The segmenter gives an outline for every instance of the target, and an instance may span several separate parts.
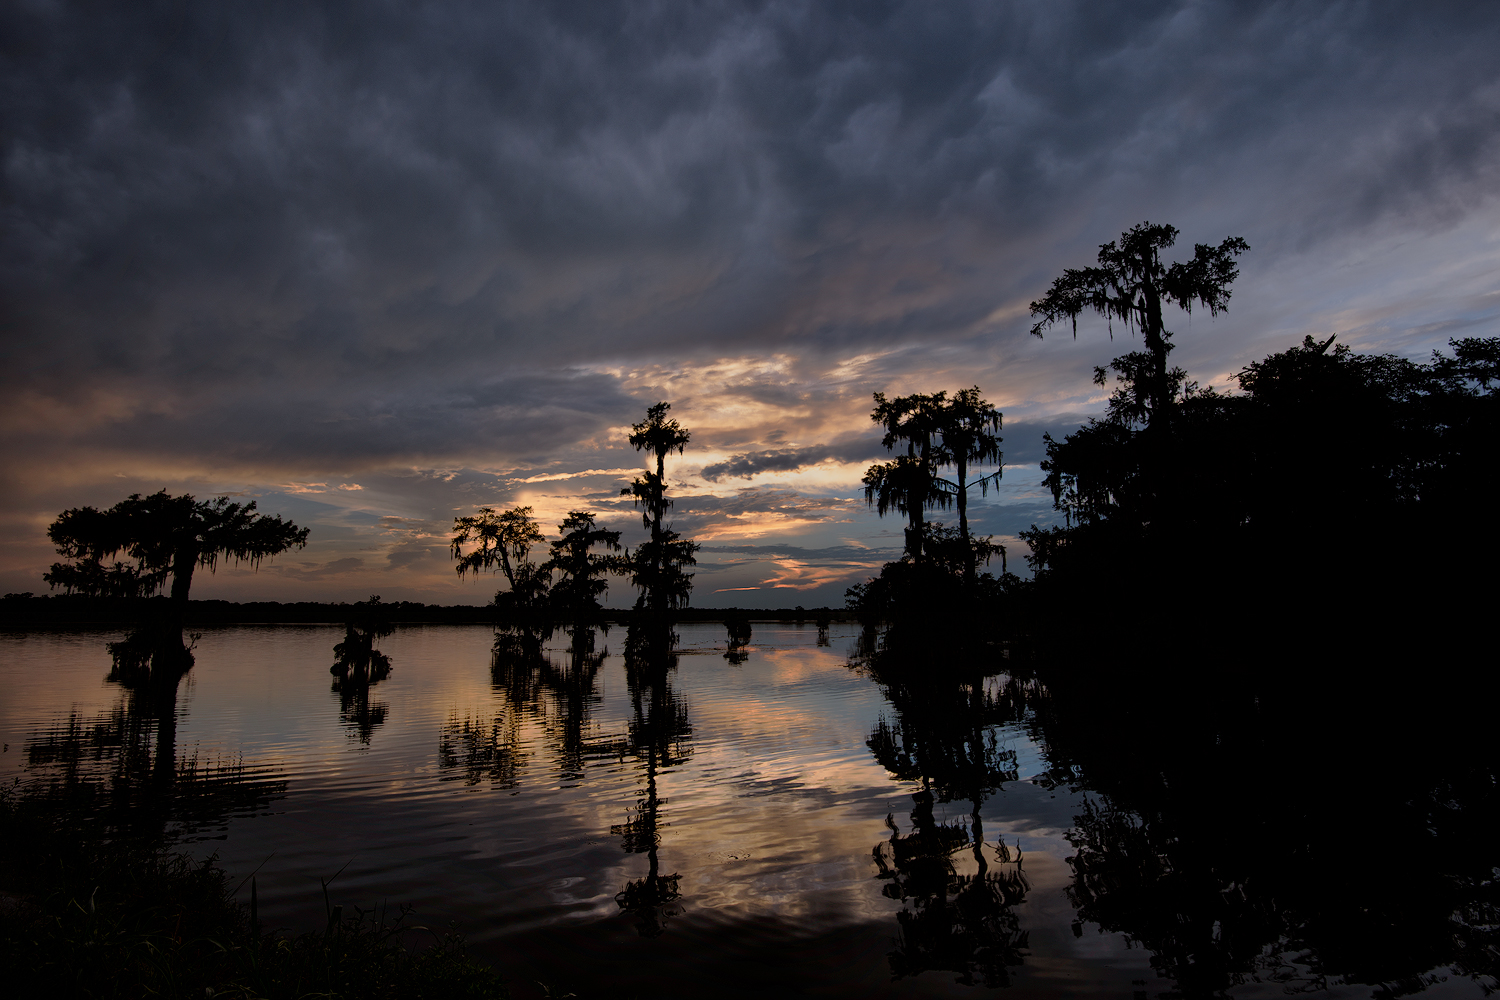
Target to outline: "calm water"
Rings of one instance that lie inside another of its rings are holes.
[[[836,626],[822,646],[815,628],[758,624],[744,663],[726,662],[722,625],[684,625],[678,662],[652,685],[631,684],[621,656],[623,629],[600,639],[596,661],[572,660],[561,636],[544,665],[494,671],[487,627],[407,625],[382,642],[394,672],[360,699],[331,692],[328,665],[343,628],[330,626],[231,626],[205,631],[176,702],[175,750],[153,720],[133,717],[127,694],[104,682],[113,632],[13,633],[0,636],[0,734],[5,781],[103,775],[176,763],[172,830],[238,877],[257,872],[263,920],[298,930],[322,921],[321,879],[336,903],[410,905],[424,924],[456,924],[478,953],[503,967],[519,996],[536,995],[531,981],[626,995],[970,996],[989,985],[1015,995],[1155,996],[1184,986],[1153,932],[1101,907],[1097,881],[1080,894],[1079,843],[1095,861],[1109,852],[1097,833],[1111,808],[1073,762],[1054,759],[1034,710],[991,711],[1008,678],[983,679],[928,723],[968,729],[946,742],[921,730],[920,705],[848,666],[853,634]],[[1228,976],[1234,996],[1371,996],[1371,985],[1341,985],[1307,942],[1255,941]],[[1482,982],[1438,968],[1414,985],[1428,996],[1480,996]],[[1157,890],[1149,877],[1133,889],[1144,912]],[[1236,890],[1226,874],[1212,891]]]

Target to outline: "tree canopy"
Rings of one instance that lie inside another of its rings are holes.
[[[665,458],[672,450],[682,454],[692,435],[675,420],[667,418],[670,403],[659,402],[648,408],[646,420],[632,426],[629,443],[639,451],[647,451],[655,457],[655,471],[648,470],[620,493],[634,497],[635,504],[642,509],[643,526],[650,530],[650,538],[635,548],[628,558],[632,580],[641,592],[636,606],[660,615],[688,604],[693,574],[686,569],[696,564],[697,543],[684,539],[663,522],[665,514],[672,504],[665,478]]]
[[[223,496],[200,502],[191,495],[169,496],[164,490],[146,497],[136,494],[106,510],[87,507],[64,510],[48,529],[49,538],[70,562],[54,564],[44,578],[52,587],[90,596],[140,597],[157,593],[171,580],[171,597],[177,601],[187,601],[194,569],[201,566],[214,571],[220,559],[257,565],[262,560],[305,545],[310,531],[277,517],[257,513],[255,501],[240,505]],[[106,562],[123,553],[132,563]]]
[[[1002,415],[974,386],[948,396],[947,391],[890,398],[876,392],[871,420],[884,428],[883,444],[893,451],[904,444],[904,452],[888,462],[873,464],[864,475],[865,499],[882,516],[892,511],[907,516],[903,558],[884,567],[877,578],[849,589],[847,598],[868,622],[888,618],[927,618],[930,614],[961,615],[975,596],[979,564],[1005,551],[988,537],[973,538],[968,518],[970,489],[977,485],[983,492],[1001,477],[1002,468],[971,479],[974,466],[1000,465]],[[927,519],[927,511],[957,506],[959,526],[955,529]],[[947,466],[955,470],[951,481],[940,474]]]
[[[1189,314],[1196,303],[1214,315],[1227,309],[1231,293],[1229,287],[1239,274],[1235,258],[1250,249],[1244,238],[1229,237],[1216,247],[1197,243],[1192,260],[1163,265],[1160,253],[1174,244],[1179,232],[1174,226],[1146,223],[1136,225],[1115,240],[1100,246],[1098,266],[1065,270],[1042,298],[1029,304],[1032,315],[1039,318],[1030,331],[1037,337],[1058,321],[1070,320],[1076,338],[1077,316],[1086,311],[1097,313],[1112,323],[1115,318],[1142,332],[1146,352],[1137,364],[1143,369],[1135,382],[1143,388],[1142,403],[1148,423],[1169,412],[1171,389],[1167,364],[1171,334],[1163,324],[1163,304],[1175,304]]]
[[[105,510],[87,507],[65,510],[50,526],[47,535],[68,562],[55,563],[43,578],[53,588],[62,587],[66,593],[100,597],[139,598],[155,594],[170,582],[168,609],[128,633],[124,640],[108,645],[115,662],[111,678],[132,687],[153,686],[160,692],[171,691],[194,661],[183,641],[183,621],[194,571],[201,566],[213,573],[220,559],[257,565],[262,560],[306,543],[310,531],[277,517],[257,513],[255,501],[243,505],[222,496],[204,502],[186,494],[172,498],[165,490],[145,497],[135,494]],[[115,558],[123,554],[130,562]]]
[[[584,511],[571,511],[558,527],[561,537],[551,544],[551,555],[544,568],[553,575],[551,596],[554,607],[577,627],[589,624],[601,609],[600,600],[608,589],[607,574],[626,571],[625,559],[617,555],[596,553],[595,549],[603,549],[605,553],[621,552],[620,532],[596,525],[596,514]]]

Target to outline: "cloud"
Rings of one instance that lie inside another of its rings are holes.
[[[797,546],[779,545],[704,545],[700,551],[707,553],[718,553],[752,555],[764,558],[789,558],[804,562],[823,561],[834,561],[867,565],[873,559],[884,561],[899,557],[901,550],[897,548],[885,548],[873,549],[860,546],[843,545],[811,549]]]
[[[725,478],[751,478],[764,473],[797,471],[805,467],[830,462],[840,463],[859,462],[884,457],[885,451],[877,437],[828,445],[817,445],[800,448],[788,448],[738,454],[723,462],[714,463],[703,467],[701,474],[705,480],[716,483]]]
[[[364,559],[359,557],[345,557],[322,564],[304,562],[296,564],[279,563],[268,565],[267,571],[296,581],[319,582],[349,574],[364,567]]]
[[[32,534],[11,537],[4,574],[32,575],[48,554],[34,527],[68,505],[114,503],[121,489],[234,490],[440,524],[483,503],[618,507],[597,480],[641,463],[619,433],[660,398],[695,432],[675,474],[695,487],[674,512],[682,529],[766,539],[864,522],[836,465],[871,462],[869,395],[980,386],[1006,412],[1006,462],[1025,465],[1041,458],[1041,436],[1103,407],[1088,371],[1128,348],[1085,321],[1077,337],[1030,338],[1027,306],[1063,268],[1091,264],[1097,245],[1144,218],[1178,225],[1184,245],[1242,234],[1253,245],[1227,317],[1173,316],[1178,361],[1207,383],[1310,332],[1352,332],[1364,348],[1424,354],[1447,336],[1500,334],[1493,294],[1500,181],[1500,13],[1488,4],[1251,5],[1181,0],[847,5],[796,2],[626,5],[580,13],[567,4],[475,2],[436,6],[372,5],[358,15],[320,6],[5,4],[0,35],[21,40],[0,67],[0,329],[0,514]],[[719,485],[775,474],[796,476],[797,496],[708,497]],[[314,541],[373,529],[345,517]]]

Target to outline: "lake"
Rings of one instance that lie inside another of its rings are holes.
[[[475,953],[502,968],[518,997],[540,995],[534,981],[587,995],[970,996],[995,989],[1016,996],[1166,995],[1481,996],[1494,986],[1494,847],[1398,878],[1410,841],[1372,849],[1373,864],[1339,832],[1335,849],[1298,813],[1257,794],[1203,798],[1164,763],[1161,781],[1143,790],[1111,771],[1140,749],[1098,749],[1109,722],[1083,716],[992,662],[937,678],[851,666],[855,627],[756,623],[750,646],[728,658],[722,624],[680,625],[677,655],[646,670],[626,665],[623,627],[598,637],[592,655],[573,655],[560,634],[541,658],[495,660],[488,627],[404,625],[381,643],[393,672],[368,690],[336,692],[328,669],[343,626],[233,626],[206,628],[166,724],[105,678],[114,631],[17,631],[0,635],[2,778],[115,788],[133,821],[156,824],[198,856],[214,854],[237,881],[255,873],[263,922],[297,931],[322,925],[324,894],[347,907],[412,906],[410,921],[459,928]],[[1196,749],[1194,729],[1180,746],[1200,785],[1219,772],[1230,791],[1244,788],[1243,758],[1259,783],[1326,782],[1328,775],[1293,774],[1265,747],[1221,761]],[[1365,882],[1420,882],[1420,899],[1373,883],[1381,923],[1353,927],[1373,906],[1342,882],[1351,864]],[[1140,745],[1171,757],[1175,736],[1154,723]],[[1401,837],[1403,806],[1381,813],[1382,836]],[[1324,809],[1343,816],[1340,795],[1320,793]],[[1460,815],[1473,795],[1444,791]],[[1456,841],[1438,829],[1434,857]],[[1203,746],[1223,746],[1227,724]]]

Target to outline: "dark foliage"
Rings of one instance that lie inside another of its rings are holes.
[[[890,625],[883,642],[899,641],[901,631],[915,631],[918,644],[930,629],[972,631],[977,623],[983,630],[1001,585],[989,574],[979,575],[977,568],[999,554],[1004,574],[1005,550],[989,537],[976,538],[970,533],[967,513],[970,488],[978,486],[983,493],[1000,478],[1000,470],[971,479],[973,465],[1001,464],[1001,414],[973,387],[948,396],[946,392],[889,399],[877,392],[871,419],[885,429],[884,445],[893,450],[904,444],[905,452],[891,461],[869,467],[864,478],[866,500],[882,516],[892,511],[908,517],[902,559],[885,565],[878,577],[848,589],[846,599],[868,629]],[[927,519],[927,511],[957,506],[957,529]],[[956,470],[953,481],[940,476],[946,466]]]
[[[753,633],[752,623],[747,613],[740,611],[725,612],[724,619],[728,641],[728,646],[724,658],[734,665],[742,664],[749,657],[744,648],[750,643]]]
[[[1036,582],[1011,588],[1009,609],[1019,610],[1037,683],[1012,688],[1053,768],[1041,781],[1091,792],[1071,831],[1078,926],[1126,934],[1186,996],[1214,996],[1252,978],[1307,992],[1339,982],[1374,985],[1378,998],[1415,994],[1449,969],[1491,990],[1498,974],[1500,898],[1492,828],[1500,814],[1500,769],[1490,738],[1494,676],[1462,669],[1491,655],[1485,627],[1497,594],[1486,568],[1496,555],[1496,450],[1500,445],[1500,340],[1456,340],[1426,363],[1354,352],[1314,339],[1245,367],[1232,394],[1201,389],[1164,364],[1168,343],[1147,337],[1147,349],[1112,362],[1116,388],[1104,417],[1049,445],[1044,470],[1064,524],[1027,533]],[[1044,326],[1085,309],[1152,324],[1146,285],[1154,281],[1161,300],[1188,304],[1144,263],[1133,298],[1117,278],[1070,271],[1034,309]],[[1222,309],[1236,246],[1198,247],[1207,289],[1193,301]],[[1136,230],[1147,252],[1176,234]]]
[[[1107,672],[1065,657],[1040,664],[1041,684],[1015,688],[1053,768],[1042,781],[1089,792],[1074,820],[1071,899],[1078,910],[1078,932],[1117,932],[1149,951],[1157,973],[1176,982],[1182,996],[1211,996],[1255,978],[1306,992],[1339,982],[1372,986],[1376,997],[1412,995],[1450,971],[1490,990],[1500,977],[1500,854],[1491,832],[1500,817],[1500,762],[1490,737],[1494,682],[1445,670],[1415,683],[1385,683],[1411,674],[1410,646],[1381,637],[1310,643],[1272,658],[1220,654],[1212,659],[1166,641],[1154,647],[1118,648]]]
[[[1154,432],[1136,426],[1122,407],[1048,447],[1044,471],[1065,524],[1027,533],[1040,610],[1060,619],[1050,634],[1081,639],[1141,627],[1246,633],[1270,646],[1289,640],[1299,625],[1285,614],[1292,607],[1318,608],[1325,621],[1379,627],[1396,615],[1435,620],[1491,601],[1495,586],[1472,571],[1496,552],[1498,522],[1494,513],[1500,422],[1496,359],[1500,340],[1453,341],[1453,354],[1438,354],[1426,365],[1390,356],[1361,355],[1309,338],[1303,345],[1251,365],[1237,376],[1241,392],[1229,395],[1183,386],[1173,401],[1171,418]],[[1433,525],[1453,522],[1463,512],[1463,536],[1433,537]],[[1409,566],[1397,565],[1403,542],[1416,550]],[[1412,589],[1395,584],[1402,575],[1419,583]],[[1121,392],[1135,390],[1126,369]]]
[[[90,507],[65,510],[49,527],[48,536],[68,562],[54,564],[44,578],[52,588],[62,587],[66,593],[109,598],[138,598],[157,593],[170,582],[170,601],[148,605],[148,615],[124,640],[109,647],[115,664],[110,678],[131,687],[172,686],[194,664],[190,649],[183,641],[183,618],[195,569],[203,566],[212,572],[220,559],[257,565],[261,560],[306,543],[310,530],[256,512],[256,503],[234,504],[226,496],[200,502],[190,495],[173,497],[162,491],[145,497],[136,493],[105,511]],[[122,553],[135,562],[106,563]]]
[[[567,623],[575,645],[591,643],[594,627],[602,621],[602,606],[599,601],[608,590],[607,574],[628,572],[628,560],[621,556],[620,533],[597,525],[593,513],[573,510],[558,527],[561,537],[551,545],[551,557],[543,568],[552,578],[550,597],[555,614]],[[605,554],[597,553],[595,549],[603,549]]]
[[[1151,426],[1170,409],[1173,397],[1171,382],[1181,374],[1167,368],[1171,334],[1164,326],[1163,305],[1174,304],[1187,313],[1198,303],[1214,315],[1226,310],[1231,293],[1229,286],[1239,274],[1234,258],[1250,249],[1243,239],[1231,236],[1216,247],[1197,243],[1192,261],[1163,265],[1159,254],[1174,245],[1179,231],[1172,226],[1143,223],[1122,234],[1120,239],[1100,246],[1097,266],[1064,271],[1041,300],[1031,303],[1031,313],[1039,318],[1031,332],[1039,338],[1047,328],[1067,318],[1072,324],[1076,338],[1076,318],[1087,310],[1141,331],[1146,350],[1115,361],[1128,368],[1137,392],[1132,402],[1136,416]]]
[[[649,452],[655,459],[655,470],[646,472],[620,493],[633,497],[636,505],[642,508],[643,526],[650,530],[650,538],[635,548],[628,558],[631,580],[640,591],[636,608],[661,617],[688,606],[693,575],[686,570],[696,564],[697,543],[684,539],[662,520],[672,504],[665,476],[665,457],[673,451],[683,453],[691,433],[667,415],[671,404],[660,402],[648,408],[646,421],[633,425],[629,442],[635,449]]]
[[[544,539],[529,506],[500,511],[492,507],[480,507],[475,515],[456,518],[450,546],[459,576],[472,572],[500,571],[508,586],[496,594],[493,603],[497,624],[496,649],[513,648],[536,652],[544,641],[551,636],[554,624],[549,601],[550,571],[530,558],[530,548]]]
[[[368,744],[375,729],[385,723],[389,710],[387,704],[371,702],[370,688],[388,677],[391,671],[391,658],[375,647],[375,641],[393,633],[396,627],[391,619],[392,607],[382,603],[379,595],[372,595],[367,601],[348,606],[345,639],[334,647],[335,661],[329,671],[334,675],[333,688],[340,695],[340,715],[343,722],[362,743]]]

